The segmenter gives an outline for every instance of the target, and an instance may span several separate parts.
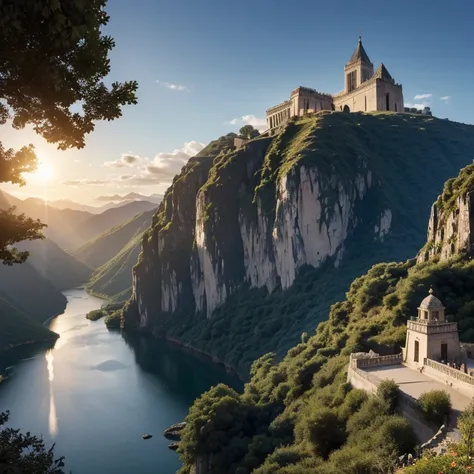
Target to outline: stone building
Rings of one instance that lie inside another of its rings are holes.
[[[383,111],[404,112],[402,86],[394,81],[384,64],[380,64],[376,71],[363,46],[361,36],[355,50],[344,69],[344,90],[333,95],[319,92],[313,89],[304,87],[298,87],[291,92],[290,99],[270,108],[266,111],[267,129],[273,129],[285,123],[290,117],[299,116],[324,110],[359,111]]]
[[[455,364],[461,364],[463,359],[459,340],[457,322],[447,322],[445,315],[445,309],[440,300],[432,294],[434,290],[430,289],[429,294],[421,303],[418,309],[418,317],[410,319],[407,323],[407,328],[406,343],[403,352],[403,362],[408,365],[422,367],[427,359],[437,362]]]

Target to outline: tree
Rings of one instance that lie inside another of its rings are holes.
[[[259,135],[259,132],[251,125],[246,125],[242,127],[241,127],[239,131],[241,138],[246,139],[251,139]]]
[[[463,412],[458,419],[458,428],[461,434],[462,438],[462,445],[466,452],[468,459],[474,454],[474,402],[471,403]]]
[[[3,427],[8,422],[9,412],[4,413],[0,413],[0,473],[38,474],[64,474],[62,467],[64,466],[63,457],[55,459],[54,450],[54,445],[47,450],[42,440],[28,433],[24,435],[17,430]]]
[[[102,29],[110,20],[105,10],[106,0],[45,0],[38,2],[27,0],[5,0],[0,3],[0,126],[10,121],[13,129],[22,129],[27,125],[32,125],[34,131],[45,138],[47,142],[57,144],[60,150],[84,147],[86,135],[93,131],[97,120],[113,120],[121,116],[123,105],[136,104],[137,81],[113,82],[109,87],[104,81],[110,70],[109,52],[116,45],[111,37],[102,34]],[[17,242],[42,238],[42,224],[22,216],[15,216],[11,210],[3,210],[0,216],[0,258],[5,264],[22,263],[28,254],[10,247]],[[18,150],[6,149],[0,142],[0,182],[25,185],[23,173],[34,171],[38,164],[33,145],[26,145]]]

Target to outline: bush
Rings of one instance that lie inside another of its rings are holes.
[[[440,424],[444,423],[445,419],[449,415],[451,408],[451,403],[450,396],[445,390],[434,390],[423,393],[418,400],[420,406],[427,420]]]
[[[93,310],[89,312],[86,316],[86,318],[92,321],[94,321],[98,320],[102,318],[107,314],[104,310],[100,309],[96,310]]]
[[[394,380],[383,380],[379,385],[377,389],[377,395],[383,400],[387,402],[390,413],[394,413],[397,405],[398,396],[399,390],[398,386]]]
[[[467,465],[460,459],[457,456],[449,455],[440,456],[429,458],[424,458],[416,462],[416,464],[407,468],[402,471],[403,474],[430,474],[443,473],[456,474],[465,473],[471,471],[466,469]]]
[[[328,408],[321,408],[313,413],[302,421],[295,431],[297,440],[304,441],[308,443],[312,452],[317,456],[327,458],[330,452],[341,447],[345,440],[345,434],[344,425],[336,412]]]

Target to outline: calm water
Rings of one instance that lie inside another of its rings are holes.
[[[10,378],[0,386],[0,411],[11,410],[10,426],[42,436],[48,446],[55,441],[57,454],[66,456],[66,469],[71,469],[74,474],[112,473],[117,474],[172,474],[180,467],[178,455],[167,448],[169,442],[162,435],[163,430],[172,423],[182,421],[194,399],[213,385],[222,382],[240,389],[241,383],[218,366],[155,340],[136,336],[123,337],[119,332],[108,330],[102,321],[91,322],[84,318],[88,311],[100,307],[103,301],[88,295],[81,289],[64,292],[69,302],[65,313],[52,321],[49,327],[61,335],[53,348],[22,348],[5,355],[0,354],[0,373],[13,364]],[[140,437],[145,433],[153,434],[153,438],[146,441]]]

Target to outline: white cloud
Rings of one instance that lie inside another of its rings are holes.
[[[224,122],[224,124],[229,125],[238,125],[240,126],[248,124],[251,125],[258,130],[262,131],[266,130],[267,126],[265,118],[259,118],[254,115],[244,115],[239,118],[235,118],[231,120]]]
[[[74,180],[69,180],[63,181],[62,185],[63,184],[69,186],[74,186],[93,185],[102,185],[107,184],[110,182],[106,180],[82,179],[76,179]]]
[[[414,100],[420,100],[427,99],[432,97],[432,94],[430,93],[421,93],[423,94],[419,94],[415,95]]]
[[[452,96],[446,95],[448,96],[444,96],[440,97],[440,100],[444,102],[444,103],[448,103],[450,101],[451,97]]]
[[[157,80],[156,83],[171,90],[182,91],[190,92],[188,87],[183,85],[170,83],[168,82],[164,82]]]
[[[69,186],[98,185],[107,184],[111,186],[121,187],[126,186],[156,185],[161,184],[170,183],[175,175],[179,173],[190,157],[194,156],[205,147],[205,144],[195,141],[185,142],[182,148],[176,149],[168,153],[163,152],[159,153],[152,159],[129,153],[123,154],[118,160],[105,162],[103,166],[114,169],[123,169],[127,174],[120,175],[111,175],[105,180],[83,179],[67,180],[62,183]]]
[[[132,167],[142,159],[137,155],[135,155],[128,153],[126,153],[121,155],[121,156],[118,160],[105,162],[103,165],[104,166],[112,168],[121,168]]]
[[[420,103],[405,103],[404,106],[408,108],[424,109],[426,107],[430,107],[430,106],[429,102],[422,102]]]

